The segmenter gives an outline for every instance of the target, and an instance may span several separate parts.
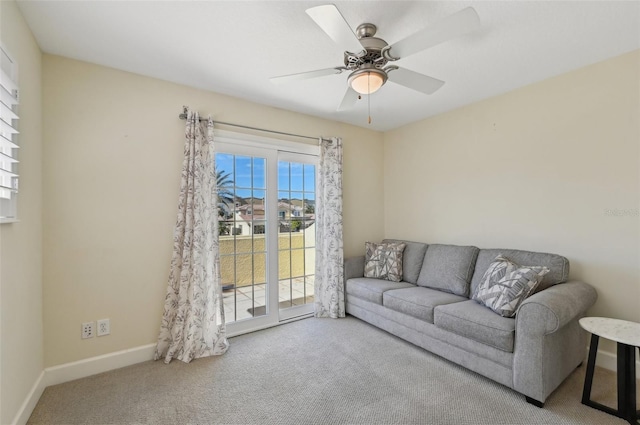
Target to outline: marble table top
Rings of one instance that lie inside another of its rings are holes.
[[[586,317],[579,320],[580,326],[587,331],[605,338],[611,340],[625,344],[640,347],[640,323],[616,319],[600,317]]]

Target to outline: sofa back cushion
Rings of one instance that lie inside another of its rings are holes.
[[[427,287],[440,290],[462,296],[469,297],[469,288],[479,250],[476,246],[461,246],[433,244],[428,246],[417,282],[419,286]]]
[[[546,267],[550,270],[543,278],[536,288],[534,292],[538,292],[556,284],[567,281],[569,273],[569,262],[565,257],[555,254],[542,253],[508,249],[481,249],[478,254],[473,275],[471,282],[471,294],[474,294],[490,264],[500,255],[522,266],[542,266]]]
[[[385,239],[382,243],[404,243],[406,246],[404,250],[403,263],[403,281],[416,284],[423,262],[428,245],[424,243],[415,242],[393,239]]]

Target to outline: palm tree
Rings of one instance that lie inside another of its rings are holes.
[[[219,216],[230,216],[234,205],[234,194],[232,188],[234,183],[230,176],[232,174],[216,170],[216,182],[218,190],[218,200]]]

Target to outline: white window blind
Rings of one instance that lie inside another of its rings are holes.
[[[18,121],[19,117],[17,113],[19,101],[17,79],[17,65],[6,51],[4,47],[0,47],[1,52],[0,65],[0,223],[13,221],[17,220],[18,175],[17,171],[18,161]]]

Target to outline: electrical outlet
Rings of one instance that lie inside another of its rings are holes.
[[[102,319],[97,321],[97,337],[102,336],[110,334],[110,319],[106,318],[108,319]]]
[[[82,323],[81,332],[81,338],[84,339],[90,338],[94,337],[95,322],[84,322],[86,323]]]

